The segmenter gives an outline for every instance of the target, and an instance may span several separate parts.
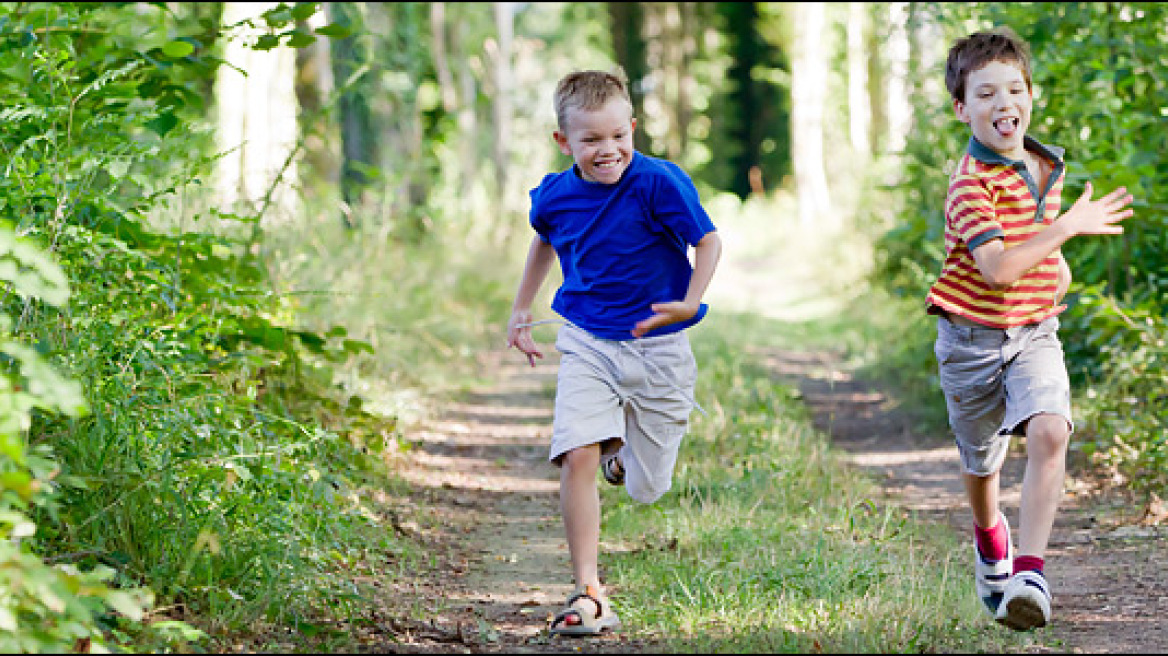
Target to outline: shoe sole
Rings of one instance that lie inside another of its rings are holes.
[[[1005,616],[995,618],[998,623],[1016,631],[1027,631],[1045,626],[1046,620],[1042,608],[1033,600],[1022,597],[1013,599],[1007,603]]]
[[[565,625],[558,628],[548,629],[551,636],[575,637],[594,637],[616,632],[620,630],[621,624],[618,617],[612,616],[608,618],[600,620],[592,626],[578,625]]]
[[[614,486],[622,486],[625,481],[625,476],[626,472],[623,469],[619,475],[612,471],[614,463],[615,456],[606,460],[602,463],[601,470],[602,475],[606,482]]]

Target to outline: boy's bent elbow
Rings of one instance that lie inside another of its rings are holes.
[[[987,283],[991,290],[1000,292],[1008,289],[1016,281],[1012,280],[1008,280],[1000,278],[995,278],[988,276],[984,276]]]

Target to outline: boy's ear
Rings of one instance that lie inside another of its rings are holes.
[[[571,156],[571,148],[570,150],[568,139],[566,135],[557,130],[553,132],[553,137],[562,153],[567,156]]]
[[[970,119],[965,110],[965,104],[959,100],[953,100],[953,108],[956,116],[962,123],[969,123]]]

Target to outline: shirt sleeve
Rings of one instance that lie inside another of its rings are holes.
[[[696,246],[706,234],[716,229],[710,217],[701,204],[698,192],[691,179],[678,167],[669,167],[664,174],[656,176],[651,204],[652,213],[655,218],[686,241],[690,246]]]
[[[970,251],[992,239],[1004,236],[1004,232],[997,218],[993,195],[981,180],[970,176],[962,176],[955,179],[950,188],[946,216],[948,229],[960,240],[964,242]]]
[[[543,201],[545,188],[550,176],[545,176],[540,185],[530,190],[529,194],[531,203],[528,220],[531,226],[540,237],[543,242],[549,243],[548,229],[549,229],[544,211],[544,205]]]

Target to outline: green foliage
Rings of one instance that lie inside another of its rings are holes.
[[[1135,217],[1126,221],[1122,237],[1078,237],[1063,248],[1075,277],[1062,323],[1064,343],[1088,439],[1082,450],[1127,473],[1141,488],[1162,490],[1168,481],[1163,469],[1165,424],[1163,404],[1167,366],[1162,345],[1168,286],[1168,196],[1168,167],[1161,156],[1168,144],[1163,125],[1168,99],[1168,82],[1154,73],[1167,63],[1161,41],[1168,22],[1168,7],[1152,3],[1101,3],[1042,5],[1023,3],[920,3],[918,13],[935,19],[946,44],[974,29],[1006,23],[1031,45],[1036,106],[1030,133],[1040,140],[1067,148],[1068,173],[1063,195],[1064,208],[1070,206],[1090,180],[1097,197],[1121,185],[1135,195]],[[949,97],[918,92],[913,99],[915,120],[904,160],[904,174],[892,198],[901,218],[878,242],[876,277],[885,288],[907,298],[922,299],[942,260],[943,201],[948,174],[968,139],[968,129],[951,116]],[[941,70],[920,72],[940,78]]]
[[[114,572],[110,567],[81,571],[70,565],[50,565],[29,550],[29,540],[35,536],[38,527],[29,517],[36,507],[47,503],[60,470],[49,445],[28,446],[26,435],[35,414],[44,412],[75,416],[85,413],[86,403],[77,382],[62,377],[37,350],[21,342],[15,333],[12,315],[0,313],[0,353],[3,357],[3,372],[0,376],[0,588],[7,592],[0,601],[0,649],[12,653],[62,652],[71,649],[78,640],[91,640],[99,647],[104,644],[99,618],[111,610],[138,621],[152,602],[149,590],[138,588],[120,590],[110,585]],[[16,237],[10,226],[0,227],[0,276],[5,294],[28,309],[39,302],[54,306],[65,304],[70,291],[64,273],[43,251]]]
[[[783,51],[764,37],[768,30],[759,28],[765,20],[775,18],[761,16],[756,2],[715,3],[714,10],[719,20],[715,23],[728,42],[725,48],[730,61],[724,84],[715,94],[710,106],[715,132],[708,145],[712,152],[709,162],[695,173],[715,188],[729,190],[744,200],[751,192],[751,168],[757,167],[769,189],[773,190],[791,172],[790,97],[788,85],[776,82],[789,80],[790,68]]]
[[[5,96],[0,212],[11,219],[16,233],[0,231],[0,276],[8,285],[0,303],[6,371],[0,385],[3,437],[4,586],[13,592],[0,607],[0,631],[12,637],[11,651],[64,651],[76,640],[132,642],[154,650],[206,636],[173,619],[216,620],[215,629],[262,616],[276,622],[319,612],[344,612],[353,602],[352,591],[320,586],[321,574],[372,543],[388,554],[401,552],[356,492],[367,474],[379,470],[378,450],[392,426],[361,411],[360,400],[337,394],[331,367],[371,348],[338,329],[305,330],[293,324],[287,298],[272,294],[263,263],[249,242],[208,232],[162,232],[151,227],[151,217],[176,212],[172,203],[211,172],[199,85],[220,65],[211,42],[175,33],[206,31],[159,5],[24,3],[6,6],[0,22],[0,90]],[[267,25],[278,31],[308,9],[300,5],[268,12]],[[210,213],[209,219],[257,225],[257,217]],[[156,598],[162,610],[144,615]]]

